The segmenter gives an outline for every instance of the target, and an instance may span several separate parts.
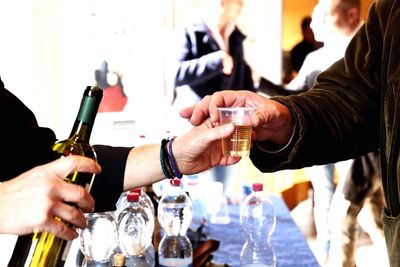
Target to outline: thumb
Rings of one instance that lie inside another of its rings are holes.
[[[260,127],[267,122],[266,121],[266,120],[263,113],[256,111],[257,112],[253,112],[253,114],[251,118],[252,122],[252,126],[255,127]]]
[[[189,106],[191,107],[187,107],[183,109],[179,112],[180,116],[183,118],[189,119],[192,115],[193,111],[195,107],[196,106]]]
[[[235,130],[235,125],[232,123],[228,123],[230,124],[226,124],[212,128],[209,129],[207,134],[206,135],[206,139],[207,137],[208,141],[214,141],[220,139],[225,138],[231,135],[232,135]]]

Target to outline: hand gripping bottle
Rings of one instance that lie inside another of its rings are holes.
[[[273,204],[266,194],[263,191],[263,184],[259,183],[254,183],[252,186],[253,192],[245,198],[241,206],[240,213],[240,223],[246,237],[246,241],[243,246],[240,256],[240,266],[247,266],[276,267],[276,257],[270,242],[270,237],[274,230],[276,221]]]
[[[37,267],[55,267],[64,265],[71,245],[71,241],[67,241],[60,238],[51,233],[46,232],[38,233],[40,232],[28,235],[19,236],[11,258],[8,264],[9,267],[20,267],[24,266]],[[94,86],[87,86],[83,94],[80,107],[69,137],[65,140],[57,141],[52,147],[55,158],[62,158],[69,155],[78,155],[88,157],[97,160],[95,152],[89,142],[95,119],[103,94],[103,90]],[[89,191],[94,180],[94,175],[90,173],[75,172],[64,178],[65,182],[81,185]],[[29,152],[34,154],[34,151]],[[60,218],[55,219],[60,221]]]
[[[160,200],[158,207],[158,219],[160,224],[164,231],[164,235],[159,245],[158,251],[159,255],[159,266],[162,267],[171,266],[178,267],[192,267],[193,250],[189,239],[186,234],[192,219],[192,204],[190,199],[180,186],[182,180],[176,179],[170,179],[170,187],[165,190]]]

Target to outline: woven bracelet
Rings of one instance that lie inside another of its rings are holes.
[[[168,158],[168,153],[166,150],[166,145],[168,141],[167,139],[163,139],[161,143],[160,152],[160,161],[163,173],[165,178],[170,178],[168,179],[174,178],[174,174],[171,172],[171,168],[169,168],[168,163],[169,165]]]
[[[178,169],[173,155],[172,148],[172,144],[175,138],[173,138],[169,141],[168,146],[168,151],[169,161],[171,165],[172,169],[172,171],[175,177],[181,179],[183,175]]]

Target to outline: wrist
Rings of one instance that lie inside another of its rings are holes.
[[[293,141],[295,134],[295,126],[293,126],[291,132],[290,136],[287,140],[287,141],[281,144],[279,142],[279,144],[271,142],[256,142],[257,147],[261,150],[268,153],[280,153],[287,149],[291,144]]]
[[[170,178],[170,179],[175,177],[178,178],[182,178],[182,174],[179,169],[173,152],[173,148],[172,146],[175,138],[170,139],[172,140],[164,139],[162,140],[160,150],[160,162],[165,179],[166,178]]]

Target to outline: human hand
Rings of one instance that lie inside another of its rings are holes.
[[[72,227],[68,227],[65,223],[81,228],[86,227],[86,220],[82,213],[92,211],[94,206],[94,200],[87,191],[81,186],[67,183],[62,180],[71,173],[77,171],[81,172],[100,173],[100,166],[91,159],[79,156],[69,156],[50,163],[36,167],[26,172],[11,180],[0,184],[0,233],[5,233],[21,235],[37,232],[50,232],[61,238],[68,240],[72,240],[78,236],[77,232]],[[65,203],[74,203],[77,207]],[[60,218],[63,222],[56,219],[56,217]],[[77,208],[78,206],[82,211]]]
[[[230,54],[226,52],[222,50],[221,49],[222,59],[223,69],[223,73],[226,75],[231,75],[234,65],[233,58],[229,55]]]
[[[184,174],[189,174],[198,173],[208,169],[211,167],[219,165],[231,165],[237,163],[241,157],[224,156],[222,150],[221,139],[232,135],[235,129],[234,125],[230,124],[214,127],[212,123],[208,120],[206,120],[200,125],[192,129],[187,133],[176,138],[172,145],[175,159],[179,170]]]
[[[267,140],[278,145],[286,144],[289,141],[293,131],[293,119],[291,113],[287,107],[275,101],[262,96],[256,93],[248,91],[235,91],[225,90],[223,91],[217,92],[212,95],[204,97],[202,101],[196,105],[181,110],[180,115],[184,118],[188,118],[193,125],[199,125],[209,117],[210,122],[215,125],[218,123],[219,119],[218,107],[242,106],[247,107],[255,107],[256,109],[252,115],[252,126],[255,133],[254,140],[259,141],[265,141]]]

